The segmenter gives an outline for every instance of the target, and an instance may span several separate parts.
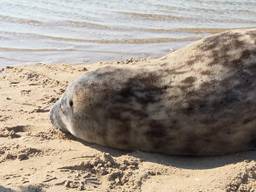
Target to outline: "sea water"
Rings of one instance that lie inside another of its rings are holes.
[[[235,28],[249,28],[256,27],[256,0],[104,0],[38,0],[34,1],[30,0],[0,0],[0,66],[19,64],[42,63],[92,63],[97,61],[110,60],[121,60],[132,57],[155,57],[163,55],[173,50],[213,33]]]

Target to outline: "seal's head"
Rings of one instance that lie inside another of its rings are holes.
[[[100,127],[96,124],[99,122],[95,118],[95,113],[99,114],[100,110],[95,108],[95,101],[98,99],[97,94],[94,89],[98,87],[96,82],[94,80],[93,75],[84,75],[71,83],[66,89],[64,93],[60,99],[55,103],[50,111],[50,120],[54,127],[64,132],[68,132],[76,137],[81,138],[89,142],[94,142],[96,139],[93,137],[98,137],[97,135],[99,131],[97,128]]]
[[[70,115],[72,115],[72,108],[73,102],[72,100],[68,100],[68,98],[66,94],[64,94],[53,106],[50,111],[50,118],[51,122],[55,128],[59,129],[64,132],[68,132],[68,128],[66,127],[70,127]]]

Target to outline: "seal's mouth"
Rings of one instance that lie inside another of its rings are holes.
[[[64,132],[68,132],[66,127],[62,120],[61,116],[60,112],[61,113],[60,105],[61,103],[59,99],[53,106],[50,111],[50,120],[53,126],[58,129]]]

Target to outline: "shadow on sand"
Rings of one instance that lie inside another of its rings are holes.
[[[14,192],[16,191],[10,188],[4,187],[0,185],[0,192]]]
[[[151,162],[164,165],[180,168],[191,169],[207,169],[219,167],[229,164],[232,164],[244,161],[247,161],[256,160],[256,151],[250,151],[230,154],[226,155],[218,156],[208,156],[204,157],[182,156],[168,155],[153,153],[137,151],[123,151],[107,147],[101,146],[95,144],[91,144],[76,138],[68,133],[68,137],[73,140],[75,140],[83,144],[84,145],[89,146],[93,148],[102,152],[108,153],[115,157],[121,156],[126,154],[140,159],[147,162]]]
[[[39,186],[33,186],[31,185],[23,187],[19,187],[19,190],[16,190],[2,186],[0,184],[0,192],[43,192],[42,188]]]

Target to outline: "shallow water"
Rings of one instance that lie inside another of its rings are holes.
[[[33,1],[29,0],[0,0],[0,66],[16,64],[39,63],[76,63],[93,62],[103,60],[118,60],[133,57],[157,56],[162,55],[173,49],[178,48],[209,34],[232,28],[244,28],[256,26],[256,0],[250,0],[167,0],[129,0],[125,1],[115,0],[42,0]]]

